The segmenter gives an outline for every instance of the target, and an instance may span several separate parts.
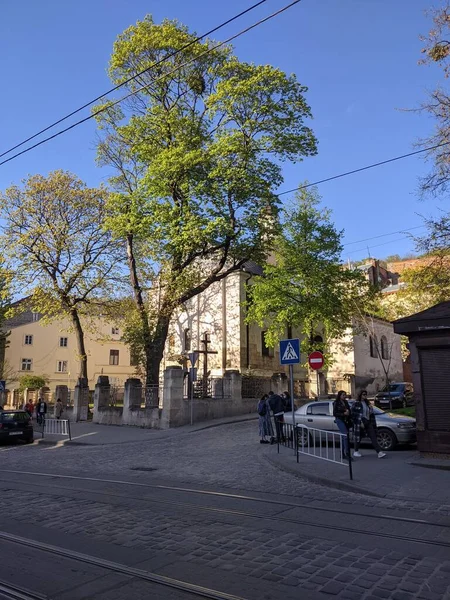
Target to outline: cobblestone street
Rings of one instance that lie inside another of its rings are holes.
[[[305,598],[335,597],[345,599],[439,600],[450,598],[450,506],[407,500],[381,499],[332,489],[300,479],[269,464],[266,456],[277,448],[258,445],[254,422],[244,422],[152,441],[98,446],[17,446],[1,448],[2,530],[12,533],[11,514],[21,524],[31,519],[34,535],[45,541],[47,535],[64,547],[77,542],[85,549],[100,543],[98,552],[119,552],[121,548],[134,553],[147,570],[184,579],[195,577],[195,583],[230,593],[233,580],[242,598],[298,598],[300,589]],[[113,597],[126,598],[128,588],[125,584]],[[55,477],[35,476],[23,472],[55,474]]]

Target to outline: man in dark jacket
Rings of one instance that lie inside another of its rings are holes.
[[[39,398],[39,399],[36,405],[36,412],[37,420],[38,424],[42,424],[43,421],[45,421],[45,416],[47,413],[47,404],[44,400],[43,398]]]
[[[280,395],[276,394],[272,391],[270,391],[269,394],[268,402],[273,414],[276,428],[277,440],[279,443],[285,441],[283,430],[284,416],[284,403],[283,399]]]

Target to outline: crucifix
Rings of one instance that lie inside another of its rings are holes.
[[[209,334],[205,332],[201,340],[200,339],[200,343],[204,348],[201,350],[193,350],[197,354],[202,354],[204,358],[203,361],[203,393],[205,397],[207,395],[207,391],[208,385],[207,387],[208,371],[208,355],[213,354],[218,354],[218,351],[208,350],[208,346],[211,342]]]

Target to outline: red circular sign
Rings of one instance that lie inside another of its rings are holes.
[[[323,354],[319,351],[313,351],[308,357],[308,361],[310,368],[314,370],[318,370],[322,368],[324,364],[324,358]]]

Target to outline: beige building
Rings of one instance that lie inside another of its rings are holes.
[[[20,376],[33,375],[45,376],[48,380],[48,386],[53,392],[57,385],[66,385],[72,390],[76,384],[79,373],[79,360],[75,335],[70,329],[69,321],[65,319],[48,324],[44,324],[39,314],[27,310],[9,320],[5,325],[9,331],[8,342],[5,352],[5,361],[9,375],[6,386],[9,390],[18,389]],[[120,327],[106,323],[98,323],[96,332],[85,330],[85,342],[88,359],[88,377],[90,389],[94,387],[99,375],[108,375],[112,384],[122,387],[125,380],[135,372],[135,367],[130,364],[130,355],[128,347],[120,340]]]
[[[209,378],[222,377],[227,370],[237,370],[242,374],[244,391],[255,394],[270,389],[272,379],[276,378],[287,389],[287,367],[280,366],[279,349],[266,346],[263,330],[256,325],[245,323],[245,285],[252,277],[261,273],[261,267],[249,261],[242,271],[234,273],[187,302],[174,317],[170,327],[161,368],[181,364],[186,370],[190,365],[187,359],[188,353],[207,348],[207,372]],[[380,388],[385,380],[383,365],[388,366],[391,380],[401,378],[401,362],[400,337],[394,334],[392,324],[375,319],[371,326],[373,330],[357,334],[349,333],[347,338],[332,346],[332,366],[318,375],[301,365],[294,365],[294,376],[297,395],[311,397],[335,393],[340,388],[355,394],[363,385],[371,393]],[[69,322],[65,320],[45,325],[38,314],[27,311],[8,321],[7,327],[10,331],[9,344],[6,350],[6,361],[17,374],[6,382],[9,390],[17,388],[19,376],[26,374],[45,375],[49,381],[49,387],[53,392],[57,385],[66,385],[72,390],[77,381],[79,366],[75,336],[70,330]],[[129,349],[121,340],[120,321],[116,324],[100,323],[95,332],[86,330],[85,342],[88,359],[89,388],[93,389],[100,375],[107,375],[114,386],[123,387],[125,380],[137,371],[131,363]],[[197,364],[199,375],[203,373],[206,355],[200,354]],[[292,328],[286,328],[286,338],[299,337],[299,332]],[[380,358],[375,352],[375,344],[382,345],[384,358]],[[322,340],[318,331],[317,344]],[[301,357],[304,364],[307,357]]]

